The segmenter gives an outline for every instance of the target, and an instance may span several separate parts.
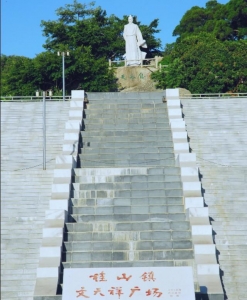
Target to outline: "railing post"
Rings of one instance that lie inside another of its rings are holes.
[[[43,170],[46,170],[46,104],[45,97],[46,99],[46,94],[43,90]]]
[[[155,56],[155,68],[158,69],[158,58],[159,57]]]
[[[62,59],[63,73],[63,101],[65,101],[65,52],[62,52]]]

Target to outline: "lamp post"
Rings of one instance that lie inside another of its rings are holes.
[[[65,101],[65,56],[69,56],[69,51],[63,52],[58,51],[57,54],[59,57],[61,54],[62,58],[62,70],[63,86],[63,101]]]

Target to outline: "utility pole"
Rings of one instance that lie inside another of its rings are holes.
[[[65,52],[62,52],[58,51],[57,54],[59,57],[61,54],[62,58],[62,71],[63,87],[63,101],[65,101],[65,56],[69,56],[69,51]]]

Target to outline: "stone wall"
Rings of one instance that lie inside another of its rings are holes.
[[[158,70],[154,67],[150,67],[146,66],[141,67],[137,66],[129,67],[120,67],[115,69],[115,73],[117,78],[118,78],[119,90],[124,92],[135,91],[157,91],[156,86],[155,88],[155,83],[151,78],[151,74]]]

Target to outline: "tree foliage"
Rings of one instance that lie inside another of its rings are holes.
[[[226,40],[239,40],[247,38],[247,0],[231,0],[225,5],[219,3],[215,0],[211,0],[207,2],[205,9],[197,6],[193,7],[185,13],[180,22],[174,30],[173,35],[178,37],[178,41],[192,34],[197,34],[201,32],[210,32],[217,38],[223,41]]]
[[[47,38],[44,48],[50,51],[56,51],[60,50],[62,44],[64,46],[69,50],[74,50],[78,47],[84,46],[87,47],[91,47],[92,55],[96,58],[103,58],[121,57],[124,53],[125,45],[123,37],[123,29],[128,17],[123,15],[122,20],[114,15],[107,17],[106,11],[99,7],[94,7],[95,3],[93,2],[87,5],[78,2],[75,0],[73,4],[68,4],[56,10],[58,18],[56,21],[42,21],[43,33]],[[161,41],[154,36],[154,34],[160,31],[157,29],[158,23],[158,19],[154,19],[149,25],[144,25],[139,22],[136,22],[139,26],[148,45],[150,53],[153,55],[161,53],[160,52]]]
[[[11,56],[1,55],[1,94],[6,96],[9,95],[32,95],[37,88],[36,83],[36,78],[37,74],[36,74],[34,65],[33,60],[22,56]]]
[[[71,55],[65,58],[65,62],[66,92],[79,88],[88,91],[95,91],[99,92],[114,91],[117,89],[116,79],[112,70],[108,69],[108,59],[119,59],[125,52],[125,43],[123,37],[123,30],[124,26],[127,22],[128,16],[123,16],[122,20],[114,15],[108,16],[105,10],[100,7],[95,7],[95,3],[83,4],[75,0],[71,3],[57,9],[57,20],[42,21],[41,26],[43,31],[43,35],[47,38],[44,45],[45,51],[39,54],[33,59],[18,56],[12,57],[1,56],[1,60],[4,67],[2,74],[2,95],[33,95],[36,89],[45,90],[52,89],[56,93],[62,90],[62,65],[61,56],[57,57],[57,51],[69,51]],[[148,26],[137,22],[149,47],[149,56],[160,54],[161,41],[154,36],[158,31],[158,19],[154,19]]]
[[[152,74],[152,78],[157,82],[157,87],[162,88],[174,88],[179,87],[188,89],[193,93],[210,93],[227,92],[231,91],[236,92],[247,92],[247,86],[247,0],[231,0],[225,5],[219,3],[215,0],[211,0],[207,2],[205,9],[197,6],[191,8],[182,18],[179,25],[174,29],[174,34],[179,36],[175,43],[166,45],[162,62],[163,65],[168,65],[168,67]]]
[[[57,9],[57,20],[42,21],[41,25],[46,41],[44,45],[45,51],[39,54],[33,59],[20,56],[9,56],[1,55],[1,95],[33,95],[36,89],[43,90],[51,89],[56,93],[61,93],[62,87],[62,58],[57,56],[57,51],[69,51],[71,55],[65,58],[65,65],[66,89],[67,93],[73,89],[84,89],[88,91],[115,91],[117,86],[113,71],[108,69],[108,59],[120,59],[125,51],[125,45],[123,37],[123,29],[128,17],[119,18],[114,15],[107,16],[107,12],[100,7],[95,7],[95,3],[84,4],[75,0],[71,3]],[[236,92],[242,92],[247,90],[247,0],[230,0],[225,4],[221,4],[214,0],[209,0],[204,7],[195,6],[188,10],[174,30],[173,34],[177,37],[177,41],[171,44],[167,44],[163,53],[164,57],[161,63],[169,66],[153,73],[152,78],[156,81],[159,88],[167,88],[184,87],[194,93],[223,92],[231,91]],[[154,36],[159,32],[157,18],[148,25],[142,24],[134,16],[134,21],[140,28],[149,48],[148,57],[152,57],[160,54],[161,41]]]
[[[246,57],[247,41],[228,41],[222,42],[215,38],[213,34],[205,33],[200,33],[202,34],[189,36],[178,43],[176,43],[168,56],[171,62],[167,68],[162,68],[162,70],[153,74],[153,78],[157,83],[157,87],[162,88],[174,88],[179,87],[188,89],[193,93],[210,93],[227,92],[231,91],[236,92],[246,92],[247,88],[247,62]]]

